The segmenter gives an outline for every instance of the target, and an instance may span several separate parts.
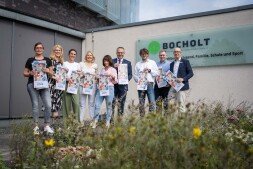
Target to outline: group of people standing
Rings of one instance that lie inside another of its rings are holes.
[[[52,133],[54,132],[50,125],[50,120],[51,112],[53,119],[59,116],[59,111],[62,111],[63,118],[69,118],[70,112],[74,112],[76,119],[80,122],[84,121],[86,106],[86,102],[88,99],[88,109],[89,115],[92,120],[91,127],[96,128],[99,118],[100,111],[103,100],[105,100],[106,106],[106,126],[108,129],[113,121],[114,111],[117,103],[118,111],[118,115],[121,116],[124,114],[124,107],[128,90],[128,84],[118,84],[118,67],[122,64],[126,64],[127,68],[128,82],[134,77],[134,79],[137,83],[140,72],[145,72],[147,81],[147,90],[138,90],[140,115],[144,117],[145,113],[144,103],[146,95],[148,96],[149,104],[149,111],[156,111],[156,100],[160,98],[163,100],[164,108],[167,108],[168,100],[174,98],[179,103],[181,112],[185,112],[185,90],[189,90],[189,83],[188,81],[193,75],[192,69],[188,60],[181,58],[181,48],[174,48],[174,56],[175,60],[171,64],[167,59],[166,53],[163,49],[159,53],[160,61],[156,62],[149,59],[149,52],[146,48],[140,49],[140,55],[142,59],[135,66],[135,71],[133,76],[131,62],[124,58],[125,50],[123,47],[117,47],[116,52],[117,58],[112,59],[111,55],[105,55],[102,60],[103,67],[99,73],[97,64],[95,62],[95,57],[93,53],[89,51],[86,54],[83,61],[78,64],[75,60],[78,52],[74,49],[70,49],[68,53],[68,61],[64,61],[64,53],[61,45],[55,45],[53,48],[49,58],[43,56],[44,48],[43,43],[39,42],[34,45],[35,56],[28,59],[25,65],[24,74],[28,79],[27,89],[31,99],[32,105],[33,120],[35,125],[34,130],[35,134],[39,132],[38,122],[39,118],[39,97],[41,98],[44,108],[44,131],[48,133]],[[69,93],[65,90],[59,90],[55,88],[56,83],[59,79],[55,76],[57,64],[63,67],[67,74],[66,79],[67,85],[70,81],[72,71],[77,71],[81,80],[77,94]],[[177,81],[184,83],[184,87],[178,92],[174,90],[169,85],[158,89],[155,78],[159,75],[159,70],[165,72],[169,70],[177,76]],[[46,62],[46,67],[41,70],[46,73],[48,77],[49,88],[38,89],[34,88],[34,78],[35,72],[33,69],[32,65],[34,61],[42,61],[42,60]],[[110,94],[106,96],[101,96],[97,85],[100,77],[96,74],[101,74],[107,76],[109,81],[108,84]],[[91,94],[83,94],[82,91],[84,87],[83,78],[85,77],[86,73],[93,74],[96,80],[93,85]]]
[[[160,61],[156,62],[150,59],[149,58],[149,51],[145,48],[141,49],[139,53],[142,59],[142,60],[136,63],[135,70],[134,78],[137,83],[139,76],[140,78],[140,73],[146,72],[146,76],[148,84],[147,85],[147,90],[138,90],[139,102],[140,108],[139,106],[140,115],[143,116],[145,115],[145,106],[144,108],[146,94],[149,101],[149,111],[152,112],[156,111],[156,104],[159,100],[162,101],[162,105],[165,110],[168,108],[168,102],[174,98],[179,107],[180,112],[186,112],[186,92],[189,88],[189,79],[193,76],[193,72],[190,63],[187,59],[183,59],[181,56],[181,48],[175,47],[173,52],[174,56],[174,60],[175,61],[171,62],[167,60],[167,55],[165,50],[159,50],[159,57]],[[171,72],[176,76],[176,83],[183,83],[183,87],[178,91],[172,87],[167,83],[167,86],[161,87],[159,89],[156,79],[156,77],[160,75],[161,72],[166,74],[169,70]]]

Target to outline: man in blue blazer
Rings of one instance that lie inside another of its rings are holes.
[[[124,113],[124,107],[126,99],[126,97],[128,89],[128,84],[119,84],[119,83],[114,85],[114,99],[112,105],[112,118],[111,122],[113,122],[114,113],[115,105],[118,99],[118,116],[122,116]],[[117,72],[118,74],[118,66],[121,64],[127,64],[128,78],[128,83],[132,78],[132,69],[131,62],[125,59],[124,60],[125,51],[123,47],[118,47],[116,51],[117,58],[114,58],[113,61],[113,65]]]
[[[170,65],[170,71],[174,73],[174,74],[177,78],[176,80],[178,83],[181,82],[185,85],[177,92],[172,86],[169,92],[168,97],[169,100],[174,99],[179,104],[179,108],[181,112],[185,112],[186,110],[185,103],[186,105],[186,92],[189,88],[189,80],[192,76],[193,78],[193,72],[189,61],[185,59],[181,58],[181,49],[177,47],[175,48],[174,49],[174,59],[175,59]]]

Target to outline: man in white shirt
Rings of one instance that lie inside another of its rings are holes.
[[[149,51],[145,48],[144,48],[140,50],[140,53],[139,53],[142,59],[142,60],[138,62],[135,66],[134,79],[137,83],[140,76],[144,73],[146,77],[147,81],[147,89],[145,90],[138,90],[139,102],[140,107],[139,108],[140,112],[140,116],[143,117],[145,114],[145,109],[144,105],[145,103],[145,99],[146,95],[148,96],[149,104],[149,111],[152,112],[156,111],[156,106],[154,90],[155,77],[158,75],[158,68],[155,61],[148,59],[149,55]]]

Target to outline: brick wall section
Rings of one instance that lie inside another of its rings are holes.
[[[97,14],[84,7],[80,7],[75,3],[70,0],[0,0],[0,7],[14,11],[19,12],[23,14],[28,15],[45,20],[49,21],[68,27],[82,31],[88,29],[96,28],[100,27],[109,26],[114,23],[105,19],[106,18],[97,17]]]

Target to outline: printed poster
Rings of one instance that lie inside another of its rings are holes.
[[[99,86],[100,96],[109,96],[109,77],[105,75],[100,75],[99,82]]]
[[[140,74],[139,72],[139,77],[137,83],[137,90],[147,90],[147,82],[148,84],[146,76],[148,74],[145,72],[141,72]]]
[[[166,87],[168,85],[165,77],[166,73],[161,70],[163,69],[159,69],[159,74],[156,78],[156,83],[157,81],[158,88]]]
[[[177,81],[176,83],[176,76],[170,71],[169,70],[166,74],[166,80],[171,86],[172,87],[178,92],[184,85],[181,81],[179,84]]]
[[[85,94],[92,95],[92,93],[95,83],[95,76],[94,74],[86,73],[85,73],[83,85],[83,89],[82,93]]]
[[[34,76],[34,88],[39,89],[48,88],[49,86],[47,77],[47,73],[42,71],[43,68],[46,68],[46,64],[47,65],[45,60],[40,60],[42,61],[35,61],[32,63],[32,67],[35,73]]]
[[[80,82],[80,72],[78,71],[72,71],[71,74],[70,79],[68,83],[67,91],[68,93],[77,94]]]
[[[57,65],[56,70],[56,71],[55,75],[57,80],[56,81],[56,85],[55,89],[61,90],[65,90],[66,84],[66,75],[67,75],[65,70],[63,66],[61,65]]]
[[[127,64],[119,64],[118,71],[118,84],[128,84],[128,73]]]

